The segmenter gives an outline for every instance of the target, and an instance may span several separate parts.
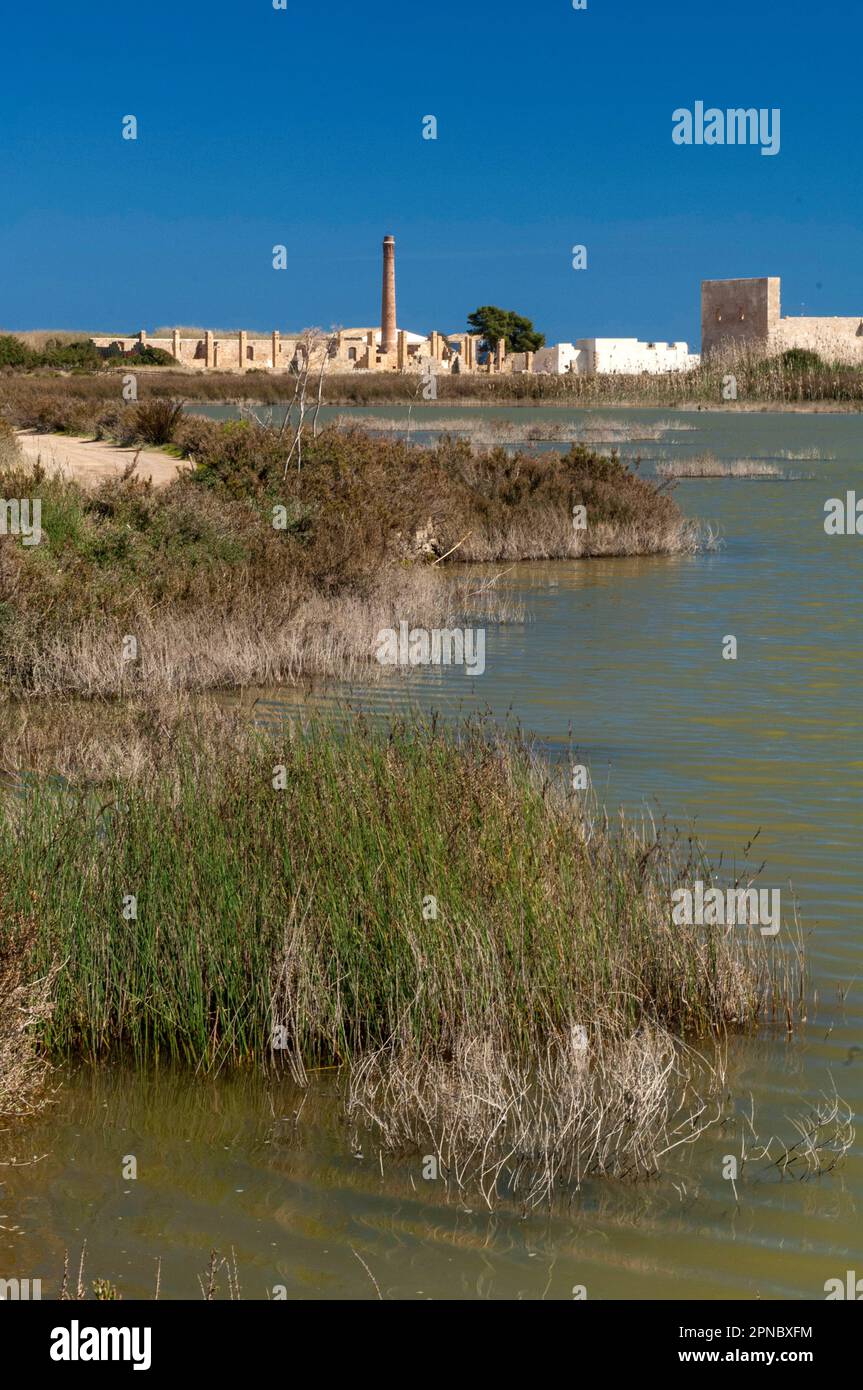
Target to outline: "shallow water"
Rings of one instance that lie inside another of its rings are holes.
[[[824,501],[863,484],[863,417],[849,415],[589,410],[590,420],[676,421],[687,429],[624,447],[649,469],[658,456],[777,459],[798,481],[716,480],[680,482],[675,494],[684,510],[719,526],[723,547],[694,557],[517,565],[504,580],[527,608],[526,622],[487,629],[486,674],[473,680],[457,670],[417,671],[355,691],[253,692],[256,718],[275,721],[313,706],[333,710],[348,697],[380,715],[419,706],[456,716],[481,708],[520,719],[551,757],[567,759],[574,745],[605,802],[693,823],[712,856],[739,861],[754,832],[760,832],[748,859],[767,860],[760,885],[781,887],[786,916],[796,893],[819,993],[817,1012],[795,1040],[741,1040],[735,1045],[734,1093],[738,1113],[754,1102],[758,1133],[794,1137],[790,1118],[834,1085],[858,1113],[863,1099],[863,991],[861,963],[861,589],[863,537],[828,537],[823,530]],[[362,1257],[386,1297],[569,1297],[574,1284],[586,1284],[589,1298],[823,1297],[823,1281],[855,1268],[863,1254],[863,1167],[859,1141],[841,1172],[803,1183],[754,1172],[737,1184],[738,1202],[721,1172],[723,1155],[739,1152],[739,1129],[715,1131],[693,1150],[678,1153],[663,1179],[635,1186],[591,1181],[568,1209],[524,1217],[516,1210],[468,1210],[422,1176],[419,1159],[354,1158],[327,1094],[314,1093],[295,1127],[289,1117],[300,1103],[288,1084],[273,1090],[261,1081],[139,1077],[111,1069],[79,1072],[61,1090],[53,1113],[15,1139],[17,1155],[51,1151],[33,1167],[0,1170],[0,1274],[57,1279],[65,1247],[75,1256],[87,1238],[89,1276],[116,1279],[125,1293],[151,1291],[155,1257],[163,1257],[163,1294],[194,1295],[211,1246],[235,1249],[245,1297],[263,1297],[281,1282],[291,1296],[377,1297]],[[138,1181],[121,1181],[121,1158],[139,1156]],[[737,661],[722,660],[723,637],[738,637]],[[523,420],[542,411],[484,411]],[[820,458],[784,459],[781,451],[818,453]],[[580,414],[555,408],[554,421]],[[468,414],[461,405],[435,416]]]

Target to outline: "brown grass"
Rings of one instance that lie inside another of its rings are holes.
[[[239,422],[224,425],[188,418],[176,428],[176,450],[193,456],[195,468],[161,491],[127,476],[90,490],[19,464],[0,472],[1,495],[41,498],[43,541],[28,549],[15,536],[0,537],[0,666],[6,695],[121,694],[292,682],[311,674],[348,678],[381,670],[371,663],[376,633],[404,622],[427,629],[460,626],[475,618],[506,619],[510,605],[491,582],[447,575],[448,565],[534,559],[690,552],[710,538],[682,515],[667,493],[619,463],[574,444],[568,453],[476,452],[464,441],[445,438],[433,450],[333,427],[308,440],[303,468],[285,470],[286,445],[278,432]],[[586,509],[587,529],[574,526],[575,507]],[[282,512],[284,525],[274,528],[274,506]],[[131,660],[125,637],[137,640]]]
[[[658,462],[656,466],[656,472],[660,477],[677,479],[696,478],[771,479],[788,479],[789,475],[776,465],[768,462],[753,460],[722,461],[709,454],[703,454],[697,458]]]
[[[312,592],[300,585],[271,588],[265,595],[240,591],[227,605],[207,608],[205,622],[196,611],[153,612],[143,605],[128,623],[115,623],[93,614],[70,630],[59,630],[40,644],[21,642],[7,664],[9,679],[30,696],[47,697],[74,692],[87,698],[146,693],[149,697],[233,687],[291,685],[311,676],[374,683],[387,670],[372,659],[377,633],[402,621],[424,628],[459,626],[467,616],[503,620],[516,609],[487,586],[481,603],[474,596],[477,583],[466,576],[452,585],[440,571],[418,570],[388,573],[368,596],[332,597]],[[134,635],[139,655],[132,661],[124,659],[124,635]]]
[[[34,921],[19,910],[10,910],[2,882],[0,882],[0,1121],[19,1119],[37,1113],[47,1101],[47,1083],[50,1067],[38,1044],[39,1030],[51,1016],[54,972],[34,980],[29,960],[36,929]]]

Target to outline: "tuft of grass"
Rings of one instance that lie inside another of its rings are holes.
[[[136,436],[145,444],[160,446],[171,444],[174,440],[178,424],[183,414],[184,402],[180,400],[153,399],[144,401],[137,406],[134,413],[134,427]]]
[[[302,1080],[316,1066],[345,1068],[349,1113],[397,1146],[428,1132],[451,1164],[464,1165],[478,1144],[498,1161],[512,1136],[511,1117],[524,1161],[544,1134],[542,1171],[649,1168],[698,1071],[690,1045],[773,1019],[792,1027],[802,985],[796,945],[783,951],[754,932],[671,924],[672,893],[676,884],[713,877],[697,847],[623,821],[612,825],[537,763],[523,742],[474,722],[447,733],[432,720],[375,730],[360,720],[337,734],[319,723],[287,735],[209,725],[153,728],[160,754],[94,787],[27,781],[5,806],[0,828],[0,922],[27,910],[35,926],[26,961],[33,979],[61,960],[42,1034],[51,1051],[97,1057],[126,1050],[139,1060],[181,1060],[197,1067],[287,1063]]]
[[[741,460],[727,461],[719,460],[710,454],[703,454],[697,458],[657,462],[656,472],[659,477],[671,479],[706,478],[767,479],[788,479],[788,475],[775,464],[757,460]]]

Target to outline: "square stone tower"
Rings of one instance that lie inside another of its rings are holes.
[[[775,277],[701,281],[702,354],[707,355],[723,347],[768,345],[779,326],[780,316],[780,277]]]

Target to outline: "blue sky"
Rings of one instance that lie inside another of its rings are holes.
[[[551,342],[596,335],[699,340],[699,280],[729,276],[782,275],[783,313],[863,313],[863,201],[859,59],[863,26],[859,7],[830,1],[727,0],[723,5],[589,0],[587,11],[574,11],[570,0],[412,0],[408,3],[288,0],[284,12],[267,0],[149,0],[145,6],[92,0],[83,5],[45,0],[5,16],[0,136],[0,326],[130,331],[174,323],[262,329],[378,322],[380,241],[386,232],[397,236],[399,326],[455,332],[476,305],[493,302],[529,315]],[[781,108],[781,150],[772,158],[751,147],[673,145],[672,111],[700,100],[714,106]],[[130,113],[139,121],[138,141],[121,139],[121,120]],[[571,246],[588,247],[588,270],[571,269]],[[288,247],[287,270],[271,268],[275,243]],[[422,140],[422,117],[438,119],[438,140]]]

